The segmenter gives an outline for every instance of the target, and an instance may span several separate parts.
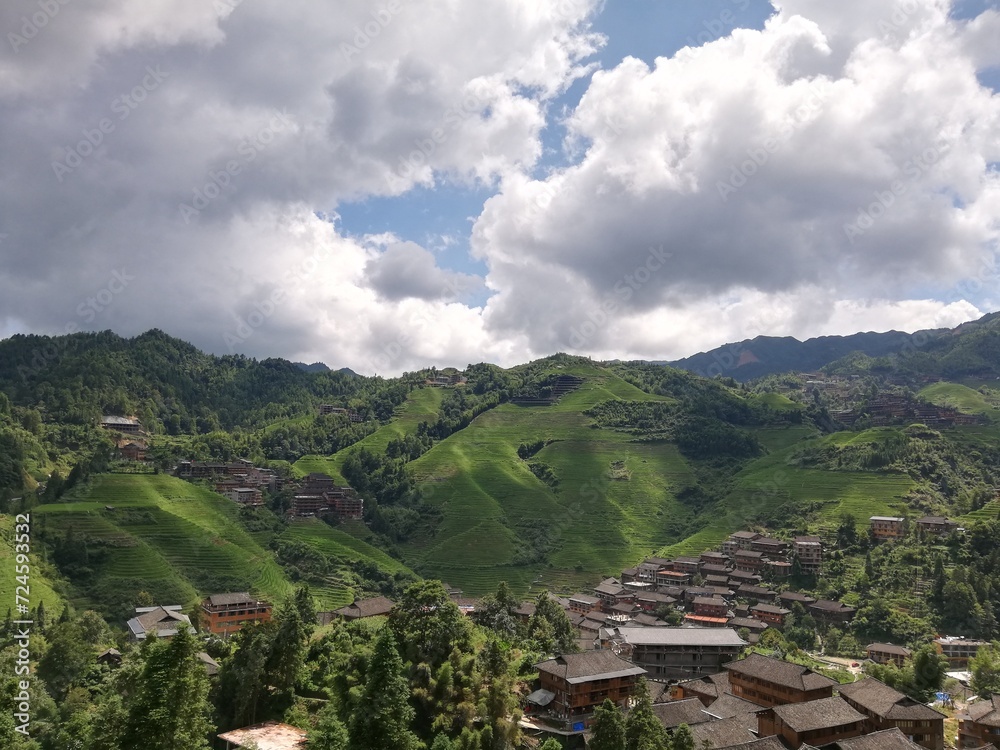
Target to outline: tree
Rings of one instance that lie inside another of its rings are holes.
[[[347,730],[338,718],[334,704],[328,704],[319,712],[317,724],[308,734],[308,747],[312,750],[347,750],[349,745]]]
[[[454,648],[464,652],[471,652],[472,634],[472,625],[450,598],[440,581],[424,580],[410,585],[390,615],[389,625],[397,642],[403,643],[407,657],[412,664],[426,662],[435,670],[448,658]]]
[[[687,724],[683,723],[675,729],[670,742],[670,746],[671,750],[694,750],[695,746],[694,738],[690,728]]]
[[[352,750],[416,750],[422,745],[409,728],[416,713],[409,703],[409,685],[403,672],[404,666],[396,647],[396,642],[391,629],[385,628],[380,635],[366,674],[364,690],[350,718],[350,737]]]
[[[559,742],[553,738],[549,738],[540,746],[539,750],[563,750],[563,746]]]
[[[529,620],[528,629],[529,637],[541,642],[540,634],[549,634],[543,625],[543,621],[550,626],[553,643],[552,647],[562,653],[570,653],[576,651],[576,639],[572,626],[564,609],[549,596],[547,592],[543,592],[536,599],[536,611]],[[546,652],[552,649],[541,649]]]
[[[70,688],[81,680],[90,666],[95,662],[93,643],[85,638],[83,629],[73,621],[52,626],[46,634],[49,644],[48,648],[38,663],[38,672],[47,685],[54,698],[60,701],[64,700]]]
[[[314,626],[318,624],[318,620],[314,601],[308,583],[303,583],[296,588],[294,598],[294,604],[298,612],[302,622],[311,633]]]
[[[916,651],[913,658],[914,686],[920,695],[914,697],[923,702],[930,700],[936,692],[940,690],[946,675],[948,664],[947,660],[938,653],[932,644],[926,644]]]
[[[991,645],[980,647],[970,662],[970,669],[972,676],[970,687],[982,698],[987,698],[993,694],[1000,694],[1000,642],[993,642]]]
[[[595,711],[592,727],[593,738],[590,744],[592,750],[626,750],[626,742],[625,719],[621,710],[617,705],[606,698],[602,705],[598,707]]]
[[[213,728],[208,719],[210,707],[208,700],[209,685],[207,673],[197,655],[200,647],[189,629],[182,627],[170,641],[153,640],[144,646],[142,657],[142,672],[137,684],[137,693],[124,705],[127,711],[121,743],[121,747],[142,747],[151,750],[175,750],[182,747],[192,750],[209,750],[208,738]]]
[[[625,724],[626,750],[666,750],[668,743],[665,729],[653,713],[651,700],[645,679],[640,678],[636,690],[636,703],[628,713]]]

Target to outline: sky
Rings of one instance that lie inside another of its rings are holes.
[[[486,361],[508,366],[560,351],[604,358],[669,360],[760,335],[797,336],[952,327],[1000,308],[997,261],[1000,215],[1000,11],[997,0],[465,0],[338,0],[8,0],[0,11],[0,337],[111,329],[128,337],[156,327],[214,353],[279,357],[381,374]]]

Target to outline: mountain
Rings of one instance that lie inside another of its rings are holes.
[[[724,346],[665,364],[709,377],[721,375],[744,383],[768,375],[792,372],[816,372],[849,355],[860,354],[870,358],[889,358],[882,366],[890,366],[927,376],[986,376],[1000,374],[1000,358],[993,356],[990,343],[984,355],[976,353],[985,338],[995,336],[997,313],[991,313],[978,320],[964,324],[954,329],[928,329],[909,334],[897,331],[859,333],[847,336],[824,336],[801,341],[794,338],[761,336]],[[921,357],[909,357],[918,353]]]
[[[294,362],[293,365],[306,372],[325,372],[330,371],[330,368],[325,364],[321,362],[316,362],[311,364],[307,364],[299,362]]]

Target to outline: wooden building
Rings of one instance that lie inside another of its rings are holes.
[[[965,712],[957,716],[959,723],[958,744],[960,748],[982,747],[988,744],[1000,745],[1000,695],[994,695],[989,698],[968,706]]]
[[[728,671],[730,688],[733,695],[765,707],[791,703],[802,703],[832,697],[836,682],[805,667],[755,653],[744,659],[728,663],[723,666]]]
[[[739,654],[747,644],[729,627],[662,627],[656,628],[634,627],[611,627],[602,629],[599,634],[600,648],[616,651],[647,671],[652,679],[680,679],[720,672],[723,664]]]
[[[876,663],[881,664],[893,663],[897,666],[903,666],[906,660],[912,656],[912,651],[904,647],[892,644],[878,643],[871,643],[866,648],[866,652],[867,658]]]
[[[546,695],[538,697],[544,702],[549,716],[565,724],[567,730],[583,732],[589,725],[594,711],[606,698],[624,708],[633,694],[638,677],[647,674],[645,669],[625,661],[609,650],[595,650],[586,652],[562,655],[535,665],[539,673],[540,688]]]
[[[944,750],[944,715],[871,677],[854,683],[839,686],[840,696],[853,708],[866,716],[863,730],[867,733],[897,728],[912,741],[929,750]]]
[[[760,736],[777,735],[790,749],[795,750],[805,744],[815,747],[826,745],[841,739],[860,736],[863,731],[864,716],[839,697],[829,697],[802,703],[778,705],[758,714],[758,732]]]
[[[206,619],[210,633],[226,636],[240,630],[244,625],[267,622],[271,619],[272,606],[268,601],[259,600],[247,592],[213,594],[202,601],[201,607]]]

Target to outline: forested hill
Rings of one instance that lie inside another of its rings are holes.
[[[671,366],[710,377],[721,375],[744,383],[768,375],[792,372],[816,372],[847,357],[847,367],[895,373],[902,376],[950,378],[1000,376],[1000,330],[996,312],[954,329],[928,329],[909,334],[897,331],[859,333],[847,336],[824,336],[801,341],[791,337],[760,336],[667,363]]]
[[[334,372],[325,367],[303,367],[281,359],[256,360],[240,355],[216,356],[200,352],[194,346],[155,329],[128,340],[109,331],[52,337],[18,335],[0,342],[0,388],[15,406],[37,408],[45,420],[79,424],[93,423],[103,414],[136,415],[150,430],[179,434],[264,425],[277,419],[305,414],[323,401],[352,406],[367,419],[388,419],[407,391],[404,383],[359,377],[349,371]]]

